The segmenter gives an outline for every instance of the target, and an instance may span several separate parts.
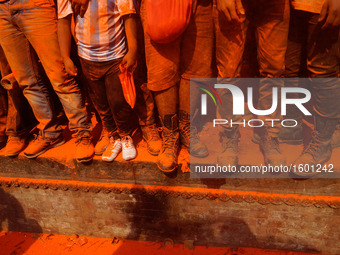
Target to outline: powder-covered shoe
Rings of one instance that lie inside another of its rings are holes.
[[[95,155],[102,155],[103,153],[107,148],[110,142],[109,132],[105,129],[103,129],[100,137],[95,147]]]
[[[283,155],[280,150],[278,138],[277,137],[273,137],[266,133],[261,139],[260,148],[262,152],[264,157],[264,161],[266,165],[279,166],[283,165],[283,167],[286,163],[286,161]]]
[[[134,146],[132,138],[130,136],[126,136],[121,139],[122,145],[122,155],[123,159],[127,161],[127,160],[131,160],[137,157],[137,152],[135,146]]]
[[[112,162],[118,155],[122,150],[122,144],[120,139],[115,139],[112,137],[110,137],[110,141],[109,144],[107,148],[102,155],[102,160],[108,162]]]
[[[164,173],[169,174],[175,171],[178,166],[177,162],[178,158],[179,143],[179,139],[178,119],[176,114],[174,115],[165,115],[162,119],[161,117],[161,122],[163,126],[162,139],[163,142],[161,151],[158,156],[157,161],[157,165],[160,170]]]
[[[200,139],[198,135],[197,129],[194,125],[190,125],[190,115],[181,109],[179,112],[179,131],[181,144],[186,148],[187,148],[190,154],[191,155],[195,157],[202,158],[207,157],[209,154],[208,150],[206,146]]]
[[[162,141],[159,134],[158,129],[156,126],[157,125],[145,125],[147,126],[142,126],[141,128],[143,135],[143,139],[146,141],[147,145],[147,149],[150,154],[154,156],[157,156],[159,153],[161,149],[162,145]]]
[[[76,139],[76,154],[75,159],[76,157],[77,162],[81,163],[85,163],[91,161],[94,155],[94,147],[92,142],[92,138],[89,136],[83,136]]]
[[[54,139],[44,137],[40,134],[35,136],[35,138],[29,145],[24,152],[25,157],[28,158],[32,159],[37,157],[45,152],[50,149],[61,145],[65,143],[64,137],[61,135]]]
[[[5,149],[5,156],[9,157],[13,157],[18,155],[25,147],[26,143],[26,139],[25,137],[17,136],[9,136],[7,142]]]

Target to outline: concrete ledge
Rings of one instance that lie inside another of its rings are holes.
[[[311,179],[307,180],[277,179],[204,179],[190,178],[190,174],[179,171],[173,178],[169,178],[159,171],[155,163],[151,161],[139,161],[135,160],[130,162],[116,161],[112,163],[106,163],[96,159],[89,165],[78,164],[73,168],[66,167],[51,158],[40,157],[35,160],[29,160],[23,157],[15,158],[0,157],[0,177],[58,180],[69,180],[85,182],[128,184],[151,185],[155,186],[203,188],[226,190],[262,192],[272,194],[290,194],[320,196],[340,196],[340,179]]]
[[[187,172],[190,158],[188,154],[185,150],[181,150],[179,157],[179,161],[180,167],[176,175],[171,178],[167,177],[159,171],[155,163],[157,158],[147,153],[146,148],[146,144],[139,138],[137,142],[138,157],[135,160],[127,162],[122,160],[121,155],[114,162],[110,163],[102,162],[100,157],[95,157],[91,163],[86,165],[77,163],[73,160],[73,156],[75,145],[73,139],[69,140],[66,144],[50,150],[36,159],[32,160],[27,159],[21,154],[16,158],[10,158],[2,156],[4,151],[0,149],[0,177],[60,180],[69,180],[86,182],[149,185],[172,187],[184,187],[217,189],[231,191],[245,191],[262,192],[272,194],[290,194],[320,196],[340,196],[340,179],[313,179],[300,181],[289,179],[237,179],[233,178],[225,179],[208,179],[190,178],[190,174]],[[250,130],[244,129],[241,134],[242,138],[240,144],[240,158],[241,164],[263,164],[263,160],[262,155],[257,145],[251,142],[251,134]],[[303,146],[282,145],[282,151],[286,155],[289,163],[301,152]],[[340,152],[340,148],[334,150],[331,161],[338,172],[340,168],[340,159],[338,156]],[[206,141],[210,150],[217,150],[217,137],[212,137],[211,141]]]
[[[37,179],[0,177],[0,186],[5,187],[19,187],[37,189],[46,189],[68,191],[68,190],[75,191],[90,192],[97,193],[101,192],[105,194],[111,193],[120,194],[138,194],[142,195],[146,193],[153,196],[162,197],[168,196],[175,197],[181,197],[187,199],[193,198],[199,200],[205,199],[212,200],[219,200],[223,202],[226,202],[230,200],[234,202],[243,202],[252,203],[256,202],[263,205],[269,204],[278,205],[285,204],[291,206],[300,205],[306,207],[314,205],[315,207],[320,208],[329,207],[335,209],[340,209],[340,197],[334,196],[317,196],[305,195],[269,193],[249,191],[238,191],[200,188],[160,186],[150,185],[131,184],[113,183],[103,183],[85,182],[61,180],[45,180]]]

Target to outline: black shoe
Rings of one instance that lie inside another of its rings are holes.
[[[190,115],[181,109],[179,112],[179,122],[180,140],[182,145],[189,150],[191,156],[194,156],[199,158],[203,158],[208,156],[209,154],[207,147],[201,142],[199,137],[198,135],[197,128],[193,126],[190,126]]]
[[[157,165],[160,170],[165,173],[170,173],[174,171],[177,167],[177,162],[179,143],[179,139],[178,120],[177,115],[165,115],[161,122],[163,126],[162,139],[162,147],[157,159]]]

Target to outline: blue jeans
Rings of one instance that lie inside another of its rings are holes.
[[[2,142],[6,140],[6,132],[5,134],[6,127],[8,106],[7,99],[7,93],[0,85],[0,142]]]
[[[8,110],[8,97],[7,92],[0,84],[0,142],[2,142],[6,140],[6,129]],[[7,61],[0,45],[0,79],[2,75],[3,76],[4,76],[11,72],[11,71],[7,63]]]
[[[26,135],[33,127],[37,125],[37,122],[29,105],[26,99],[23,95],[22,90],[17,86],[7,92],[3,87],[0,86],[0,141],[6,139],[6,135],[11,136],[19,136]],[[7,62],[7,60],[0,45],[0,72],[2,77],[11,74],[12,72]]]
[[[118,133],[121,137],[133,134],[133,128],[131,119],[133,115],[132,110],[128,103],[125,100],[120,80],[118,76],[120,72],[119,67],[121,63],[121,59],[119,59],[103,62],[94,62],[80,58],[83,73],[87,81],[89,95],[93,103],[93,104],[101,118],[104,127],[112,136],[118,129]]]
[[[247,32],[250,22],[255,28],[257,43],[257,57],[259,68],[259,73],[262,78],[279,78],[283,76],[285,68],[285,56],[287,45],[290,9],[288,0],[260,0],[256,1],[244,0],[242,2],[246,11],[246,19],[240,24],[232,22],[228,22],[222,13],[218,12],[216,5],[216,1],[214,1],[214,8],[213,12],[216,38],[216,60],[219,78],[237,78],[241,76],[240,72],[242,63],[245,46]],[[258,109],[269,109],[272,103],[272,87],[283,87],[283,81],[272,79],[261,79],[259,87]],[[219,117],[228,119],[232,118],[235,121],[240,121],[239,116],[233,116],[231,111],[232,107],[232,97],[230,91],[222,91],[221,96],[224,106],[219,108],[217,113]],[[267,126],[269,135],[276,137],[279,132],[279,127],[271,128]],[[265,118],[274,119],[280,119],[281,117],[278,110]],[[259,119],[264,119],[260,115]]]
[[[35,116],[39,122],[38,128],[41,130],[44,137],[55,138],[59,136],[62,131],[61,125],[58,125],[55,111],[53,107],[53,103],[46,84],[40,80],[32,63],[32,56],[29,46],[31,44],[37,54],[52,85],[62,104],[67,117],[68,117],[70,130],[75,131],[77,136],[84,133],[83,131],[91,131],[91,125],[88,121],[87,113],[82,98],[80,89],[73,78],[66,73],[58,44],[56,11],[53,0],[11,0],[4,3],[0,3],[0,41],[10,66],[17,81],[23,89],[23,94],[27,99],[33,110]]]
[[[314,110],[320,116],[327,118],[340,118],[340,106],[339,102],[340,94],[340,80],[336,78],[339,76],[340,62],[340,28],[338,27],[322,30],[322,23],[318,23],[319,14],[317,14],[301,11],[292,10],[289,35],[288,45],[286,57],[286,67],[285,76],[289,78],[303,77],[320,78],[324,78],[318,82],[318,79],[312,79],[311,86],[313,90],[314,104]],[[289,86],[299,86],[299,79],[291,79]]]

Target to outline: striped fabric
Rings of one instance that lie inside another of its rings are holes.
[[[74,34],[78,47],[78,53],[80,57],[90,61],[99,62],[108,61],[123,57],[127,50],[126,41],[122,16],[136,13],[133,2],[132,0],[91,0],[87,11],[84,18],[76,17],[75,22]],[[73,13],[70,1],[68,0],[58,0],[58,19],[64,18]]]
[[[299,10],[315,13],[320,13],[325,0],[292,0],[292,5],[294,9]]]

